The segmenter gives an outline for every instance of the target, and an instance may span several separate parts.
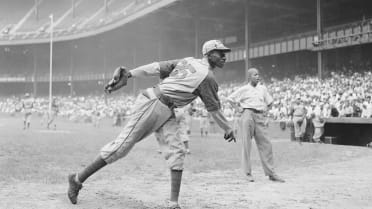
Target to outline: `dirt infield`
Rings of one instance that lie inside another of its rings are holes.
[[[157,144],[152,136],[138,144],[126,158],[106,167],[85,182],[77,205],[71,205],[66,197],[67,183],[67,174],[78,170],[95,158],[100,147],[111,140],[119,133],[120,129],[110,127],[108,121],[99,128],[94,128],[89,124],[79,124],[60,120],[57,131],[45,131],[36,117],[30,130],[22,130],[22,122],[20,117],[0,116],[0,209],[48,209],[52,208],[63,209],[142,209],[163,208],[169,195],[169,173],[162,158],[157,152]],[[239,169],[240,143],[232,144],[227,143],[222,139],[222,135],[215,134],[206,138],[199,137],[196,131],[190,142],[192,154],[187,156],[180,200],[183,209],[197,209],[201,208],[220,209],[305,209],[338,208],[353,209],[372,209],[372,149],[363,147],[342,146],[304,143],[300,145],[284,138],[287,134],[274,127],[271,132],[277,171],[287,182],[283,184],[271,182],[264,176],[255,146],[252,153],[253,161],[253,173],[256,181],[252,183],[247,182]]]

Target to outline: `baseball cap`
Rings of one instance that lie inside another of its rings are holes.
[[[208,40],[210,41],[206,41],[203,45],[202,50],[203,55],[205,55],[211,51],[215,50],[219,50],[227,52],[230,52],[231,50],[231,49],[225,46],[224,46],[222,42],[218,40]]]

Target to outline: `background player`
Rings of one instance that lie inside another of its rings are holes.
[[[109,93],[118,89],[127,84],[127,79],[131,77],[139,77],[157,75],[166,75],[164,80],[155,87],[147,89],[138,95],[132,114],[122,131],[116,139],[106,145],[101,149],[100,154],[93,162],[76,174],[70,174],[68,178],[69,187],[68,190],[68,197],[73,204],[77,204],[77,198],[83,182],[90,176],[106,165],[126,156],[130,152],[134,145],[155,131],[164,131],[164,137],[159,140],[160,145],[165,147],[163,154],[170,169],[171,183],[171,191],[169,207],[175,209],[180,207],[178,203],[185,153],[184,143],[175,135],[176,131],[177,125],[173,110],[176,107],[182,107],[190,103],[198,97],[200,97],[208,111],[214,118],[217,123],[225,132],[224,138],[230,142],[235,140],[235,136],[226,119],[221,111],[221,106],[218,94],[218,85],[215,78],[213,70],[217,68],[222,68],[226,61],[225,53],[232,51],[223,45],[220,41],[212,40],[203,44],[203,59],[196,59],[191,57],[178,60],[151,63],[134,69],[128,72],[125,68],[119,68],[115,70],[114,77],[105,88],[105,91]]]
[[[187,124],[186,126],[187,130],[187,134],[189,135],[191,134],[191,130],[193,122],[193,117],[196,111],[196,109],[194,107],[194,102],[193,102],[186,106],[187,108],[187,112],[185,119]]]
[[[31,119],[32,115],[32,113],[34,106],[34,99],[32,98],[31,97],[29,93],[26,93],[22,102],[23,113],[24,113],[23,129],[30,128]]]
[[[290,113],[290,114],[292,117],[293,124],[294,126],[295,140],[299,142],[301,145],[301,143],[304,139],[305,133],[306,132],[307,120],[306,116],[307,114],[307,110],[304,105],[303,101],[301,99],[300,95],[296,95],[296,100],[291,108]]]
[[[210,126],[209,115],[207,111],[203,109],[202,109],[200,113],[200,129],[201,137],[206,136],[206,137],[208,136],[209,126]]]
[[[47,129],[50,129],[50,126],[53,124],[54,131],[56,128],[56,124],[54,122],[57,116],[59,111],[59,107],[57,102],[57,98],[54,97],[52,101],[51,107],[51,111],[48,115]]]
[[[101,118],[101,114],[99,110],[97,109],[99,108],[95,108],[91,113],[92,122],[94,127],[99,127],[100,125]]]

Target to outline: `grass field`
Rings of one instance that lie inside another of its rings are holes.
[[[96,157],[100,148],[115,137],[120,132],[120,128],[110,127],[110,121],[103,121],[101,127],[95,129],[91,124],[73,123],[59,119],[56,131],[45,130],[40,124],[40,119],[34,116],[32,127],[28,130],[22,130],[22,116],[11,117],[6,115],[0,115],[0,209],[48,209],[52,208],[63,209],[138,209],[163,208],[169,195],[169,174],[164,161],[158,153],[156,140],[151,136],[138,144],[126,158],[106,167],[86,181],[81,191],[77,205],[71,205],[66,197],[67,183],[67,174],[77,171]],[[196,131],[192,134],[190,144],[192,154],[187,156],[180,198],[182,209],[196,209],[200,208],[227,209],[292,209],[345,208],[372,209],[372,148],[304,143],[300,145],[288,140],[288,133],[279,130],[278,125],[272,125],[270,135],[272,139],[275,158],[276,170],[287,182],[283,184],[270,181],[264,176],[255,145],[252,151],[254,183],[248,183],[240,171],[240,141],[235,144],[225,142],[222,138],[222,134],[213,134],[202,139]]]

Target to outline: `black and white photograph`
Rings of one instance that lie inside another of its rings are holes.
[[[372,1],[366,0],[0,0],[0,209],[372,209]]]

